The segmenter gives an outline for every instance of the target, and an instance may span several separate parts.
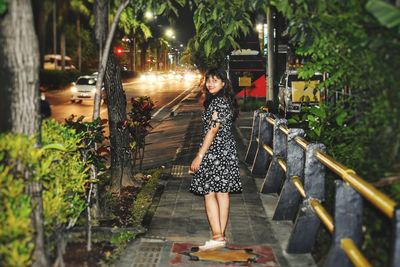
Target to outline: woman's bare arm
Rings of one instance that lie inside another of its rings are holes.
[[[191,165],[190,169],[192,172],[196,172],[199,169],[201,161],[205,154],[208,150],[216,136],[220,127],[220,123],[219,122],[215,122],[207,133],[204,138],[203,143],[199,150],[199,151],[196,156]],[[217,118],[217,114],[215,111],[213,114],[213,120],[214,122]]]

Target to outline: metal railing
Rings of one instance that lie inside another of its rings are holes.
[[[252,165],[252,174],[266,176],[260,193],[280,193],[273,219],[278,220],[294,220],[295,223],[286,249],[288,253],[307,253],[311,252],[319,226],[321,222],[333,236],[333,241],[324,266],[372,266],[359,249],[362,238],[362,211],[363,199],[367,200],[392,220],[393,236],[391,251],[391,266],[400,267],[400,210],[396,202],[356,174],[354,170],[348,168],[335,160],[324,152],[325,148],[323,144],[313,144],[305,141],[303,129],[288,128],[286,120],[277,118],[273,114],[260,110],[254,111],[252,134],[245,161]],[[333,219],[321,203],[325,200],[325,177],[326,167],[339,176],[342,180],[336,180],[335,205],[335,212]]]

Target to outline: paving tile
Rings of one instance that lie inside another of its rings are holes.
[[[127,248],[122,256],[118,266],[124,267],[143,266],[149,267],[180,266],[222,266],[207,262],[189,262],[186,255],[173,252],[178,247],[190,248],[190,244],[199,245],[209,239],[211,235],[205,210],[203,197],[194,195],[188,192],[192,176],[186,176],[186,171],[197,149],[201,135],[199,135],[200,119],[199,113],[189,113],[185,115],[190,122],[184,138],[181,151],[177,156],[171,171],[177,175],[167,180],[149,229],[144,239],[133,241]],[[230,198],[231,208],[226,234],[229,246],[246,247],[251,247],[270,259],[267,264],[255,264],[250,266],[268,266],[273,267],[282,266],[289,266],[282,248],[274,234],[271,223],[267,219],[264,207],[255,180],[245,165],[241,161],[240,166],[241,178],[244,190],[242,194],[231,194]],[[243,159],[243,150],[239,157]],[[252,118],[251,113],[248,120]]]

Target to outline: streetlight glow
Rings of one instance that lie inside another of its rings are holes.
[[[174,35],[174,31],[171,29],[167,29],[165,33],[167,37],[171,38],[172,37],[173,39]]]
[[[262,23],[258,23],[256,26],[256,30],[259,32],[262,32],[263,30],[263,24]]]
[[[150,11],[146,11],[144,15],[146,19],[152,19],[153,17],[153,13]]]

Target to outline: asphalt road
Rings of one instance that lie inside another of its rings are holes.
[[[132,97],[143,96],[150,96],[155,103],[155,110],[153,113],[154,120],[159,121],[166,117],[182,99],[186,97],[199,82],[199,80],[186,81],[184,80],[170,80],[159,82],[144,81],[137,79],[133,79],[126,82],[123,85],[127,98],[127,111],[131,109],[129,102]],[[46,99],[50,102],[52,113],[52,117],[57,121],[62,122],[72,114],[79,116],[84,115],[86,120],[90,120],[93,112],[93,101],[88,101],[80,103],[70,103],[71,94],[68,87],[64,89],[46,92]],[[100,118],[107,118],[107,108],[104,103],[101,107]]]

